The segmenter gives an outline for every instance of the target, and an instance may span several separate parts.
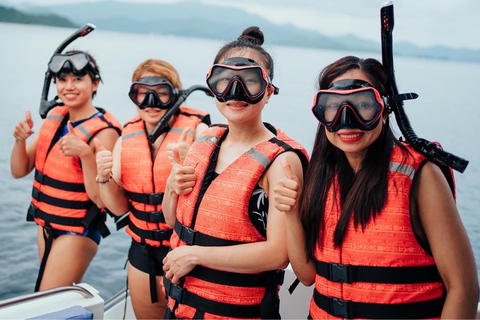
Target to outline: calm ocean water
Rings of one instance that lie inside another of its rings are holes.
[[[25,110],[30,109],[35,121],[34,130],[38,130],[41,125],[38,108],[47,63],[54,49],[75,30],[70,29],[0,23],[0,42],[2,46],[0,53],[0,99],[3,115],[0,119],[0,134],[4,136],[0,141],[0,294],[0,300],[33,291],[39,264],[36,242],[36,225],[24,221],[29,202],[33,175],[15,181],[10,174],[9,159],[14,140],[12,134],[14,127],[24,116]],[[414,129],[419,137],[441,142],[445,150],[471,161],[464,174],[455,173],[457,188],[457,206],[475,251],[476,261],[480,263],[480,221],[478,211],[480,188],[480,151],[476,128],[480,122],[480,97],[478,93],[480,82],[480,64],[475,64],[404,57],[396,57],[397,83],[401,92],[415,92],[420,95],[416,101],[406,102],[406,110]],[[88,50],[97,59],[104,83],[100,88],[93,104],[110,110],[122,123],[134,116],[136,112],[127,95],[133,71],[139,63],[148,58],[158,58],[168,61],[179,70],[184,87],[205,83],[205,76],[222,41],[180,38],[171,36],[126,34],[97,30],[86,37],[75,41],[69,48]],[[343,56],[351,54],[367,57],[365,53],[333,51],[276,46],[268,46],[268,34],[266,34],[266,47],[276,62],[274,84],[280,88],[280,94],[272,98],[264,111],[264,121],[269,122],[284,130],[311,151],[317,123],[310,111],[317,75],[324,66]],[[96,287],[105,299],[125,287],[126,277],[125,264],[130,238],[123,230],[116,232],[110,220],[111,235],[102,241],[97,254],[83,280]],[[211,112],[213,122],[223,121],[212,100],[201,93],[193,93],[187,101],[188,105]],[[53,98],[55,89],[53,84],[50,93]],[[379,60],[381,56],[371,55]]]

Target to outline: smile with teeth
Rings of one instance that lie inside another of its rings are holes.
[[[362,135],[362,133],[350,133],[346,134],[339,134],[342,138],[347,139],[353,139],[358,137]]]

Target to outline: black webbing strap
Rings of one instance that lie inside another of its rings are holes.
[[[80,192],[86,192],[85,186],[84,183],[71,183],[58,180],[49,177],[41,172],[37,170],[35,170],[35,172],[34,179],[38,182],[43,185],[47,185],[54,188],[63,190],[67,191]]]
[[[164,193],[138,193],[125,190],[126,195],[127,194],[128,198],[135,202],[141,203],[149,205],[161,205],[163,200]]]
[[[173,232],[172,229],[163,230],[157,229],[159,230],[146,230],[138,228],[131,220],[129,220],[128,225],[132,232],[133,232],[143,239],[147,239],[159,241],[165,240],[169,240]]]
[[[42,220],[51,223],[68,226],[81,226],[85,227],[85,226],[82,222],[82,218],[65,217],[61,216],[52,215],[43,211],[38,208],[37,208],[32,204],[30,204],[30,206],[28,210],[28,215],[34,218],[37,218]]]
[[[198,265],[187,275],[203,280],[207,282],[224,285],[243,287],[267,287],[267,279],[265,273],[255,274],[245,274],[237,273],[215,270]]]
[[[401,267],[384,267],[362,266],[347,265],[332,263],[328,263],[316,260],[316,271],[318,275],[323,277],[330,281],[345,283],[362,282],[377,283],[400,284],[421,283],[442,282],[441,277],[435,265],[427,266]]]
[[[185,242],[188,245],[213,246],[227,246],[240,244],[245,242],[229,240],[218,238],[201,233],[183,225],[176,219],[174,229],[176,233],[179,237],[181,241]]]
[[[91,200],[81,201],[67,200],[54,197],[45,194],[40,191],[34,187],[32,190],[32,198],[40,202],[43,202],[48,204],[54,206],[71,209],[87,209],[91,207],[93,203]]]
[[[150,212],[141,211],[131,206],[130,210],[133,215],[138,219],[146,222],[155,223],[165,223],[165,220],[164,215],[162,211],[148,211]]]
[[[355,318],[378,319],[414,319],[440,317],[445,299],[443,298],[418,302],[395,304],[388,304],[366,303],[347,301],[322,295],[316,290],[314,290],[313,297],[316,305],[331,315],[338,317],[349,319]]]
[[[205,313],[205,312],[226,317],[237,318],[261,318],[260,309],[260,305],[238,305],[219,302],[207,299],[190,292],[177,285],[172,284],[165,276],[164,278],[164,285],[167,296],[172,298],[179,304],[184,304],[201,311],[201,312]]]
[[[43,232],[44,243],[45,241],[44,251],[39,270],[37,277],[37,278],[34,291],[38,292],[40,287],[44,272],[46,264],[52,245],[54,237],[52,230],[50,227],[43,227],[42,234]],[[48,234],[48,239],[46,234],[46,233]]]

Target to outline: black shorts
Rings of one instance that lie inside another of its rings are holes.
[[[128,259],[131,265],[137,269],[150,275],[150,264],[154,265],[155,271],[155,275],[159,276],[163,276],[163,260],[166,255],[169,251],[169,247],[162,246],[160,247],[155,247],[148,245],[141,244],[133,240],[131,246],[129,250]]]

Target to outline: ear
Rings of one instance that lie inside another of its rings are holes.
[[[269,103],[268,102],[270,98],[274,92],[275,88],[272,86],[268,86],[267,89],[266,95],[266,99],[265,103]]]
[[[96,80],[92,83],[92,92],[96,92],[99,86],[100,82],[100,80],[98,79]]]

